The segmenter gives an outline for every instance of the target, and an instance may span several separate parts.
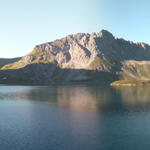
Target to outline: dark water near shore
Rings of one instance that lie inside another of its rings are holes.
[[[150,150],[150,87],[124,87],[115,89],[108,87],[103,87],[83,85],[61,86],[46,87],[34,86],[5,86],[1,85],[0,88],[0,150]]]

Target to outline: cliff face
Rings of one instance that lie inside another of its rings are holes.
[[[13,63],[5,65],[1,69],[0,74],[0,78],[4,78],[4,76],[12,81],[21,81],[27,82],[27,81],[36,83],[39,82],[40,84],[45,83],[49,84],[49,83],[57,81],[61,82],[64,81],[82,81],[103,80],[111,82],[119,78],[127,78],[132,76],[131,74],[137,75],[138,70],[135,74],[134,66],[139,69],[143,65],[147,64],[145,70],[149,69],[150,53],[150,46],[146,44],[142,43],[135,43],[121,39],[117,39],[109,32],[105,30],[100,31],[102,32],[89,34],[81,33],[66,36],[66,37],[55,41],[39,45],[36,46],[33,51],[19,60]],[[142,78],[149,78],[148,72],[147,71],[143,73]],[[140,61],[145,61],[144,63]]]

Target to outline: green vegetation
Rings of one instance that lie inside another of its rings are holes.
[[[148,80],[119,80],[114,82],[113,82],[109,85],[114,86],[130,86],[143,85],[150,85],[150,81]]]

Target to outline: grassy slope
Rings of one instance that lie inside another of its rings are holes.
[[[150,85],[150,81],[148,80],[119,80],[114,82],[113,82],[109,85],[114,86],[130,86],[143,85]]]

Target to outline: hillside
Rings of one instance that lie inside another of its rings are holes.
[[[16,62],[16,61],[20,60],[20,57],[16,58],[0,58],[0,68],[4,66],[5,65]]]
[[[116,81],[111,84],[113,86],[118,86],[122,85],[126,86],[126,85],[130,86],[141,85],[149,85],[150,83],[150,61],[141,61],[130,60],[122,62],[121,72],[117,72],[117,73],[120,79],[119,81]]]

